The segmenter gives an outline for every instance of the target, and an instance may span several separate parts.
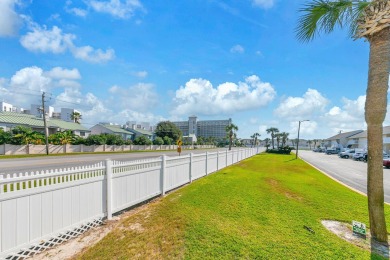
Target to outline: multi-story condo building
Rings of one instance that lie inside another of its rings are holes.
[[[61,108],[60,119],[64,121],[70,122],[74,122],[74,120],[72,118],[72,114],[75,113],[80,113],[79,111],[74,109],[68,108]]]
[[[190,116],[188,121],[184,121],[172,122],[183,132],[183,136],[194,135],[198,137],[205,137],[226,138],[226,126],[230,125],[233,122],[230,118],[226,120],[210,120],[198,121],[196,116]]]

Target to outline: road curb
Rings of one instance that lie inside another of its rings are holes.
[[[314,168],[323,174],[340,184],[348,188],[353,191],[366,197],[368,195],[354,188],[349,186],[333,177],[324,171],[315,166],[307,161],[303,159],[299,156],[298,155],[299,159],[300,159]],[[386,202],[383,203],[389,205],[390,205],[390,203]]]

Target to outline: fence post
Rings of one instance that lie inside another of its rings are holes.
[[[112,162],[110,159],[106,159],[106,182],[107,186],[106,190],[107,194],[106,193],[107,203],[107,219],[110,220],[112,219]]]
[[[206,152],[206,168],[205,166],[206,171],[206,175],[208,175],[208,152]]]
[[[193,179],[193,153],[190,153],[190,162],[189,171],[190,183],[192,183]]]
[[[219,169],[219,151],[217,151],[217,172]]]
[[[226,150],[226,160],[225,167],[229,166],[228,165],[228,150]]]
[[[161,172],[161,186],[162,196],[166,195],[165,194],[165,179],[166,163],[166,155],[162,155]]]

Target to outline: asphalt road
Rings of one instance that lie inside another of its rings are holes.
[[[25,158],[0,159],[0,174],[6,174],[21,173],[27,172],[56,169],[96,164],[109,158],[110,159],[120,161],[127,161],[158,157],[164,154],[170,156],[176,156],[179,154],[175,151],[157,151],[155,152],[147,152],[125,153],[94,154],[83,154],[60,156],[37,157]],[[200,153],[222,151],[226,151],[226,148],[220,149],[207,149],[183,150],[181,155],[185,155],[191,153]]]
[[[319,153],[310,151],[299,150],[299,157],[304,160],[336,179],[340,181],[350,187],[366,194],[367,194],[367,165],[365,162],[355,161],[352,159],[343,159],[339,158],[337,154],[335,155],[327,155],[323,153]],[[390,169],[384,168],[384,182],[385,202],[390,203]]]

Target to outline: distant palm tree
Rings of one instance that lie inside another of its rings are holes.
[[[283,132],[281,133],[280,133],[282,145],[284,147],[286,146],[288,139],[289,133]]]
[[[279,131],[278,129],[274,127],[269,127],[271,128],[266,129],[266,132],[269,134],[271,134],[272,146],[273,150],[274,148],[274,140],[276,136],[276,133],[280,132]]]
[[[256,147],[258,144],[258,137],[262,136],[260,134],[256,132],[257,133],[254,133],[255,140],[254,143]]]
[[[251,147],[253,147],[255,142],[255,135],[251,135],[250,138],[252,139],[251,142]]]
[[[280,146],[281,137],[281,133],[276,133],[275,135],[277,146],[278,149]]]
[[[309,143],[309,147],[311,151],[311,145],[313,141],[312,140],[308,140],[307,143],[308,145]]]
[[[78,112],[72,112],[70,116],[72,120],[76,123],[80,124],[80,120],[82,119],[82,115]]]
[[[233,143],[233,139],[235,135],[235,131],[238,131],[238,127],[232,123],[230,125],[226,126],[226,128],[225,129],[229,138],[229,149],[230,151]]]
[[[264,140],[264,144],[267,150],[270,145],[269,141],[270,143],[270,139],[269,138],[265,138]]]
[[[297,38],[303,41],[310,41],[320,32],[329,33],[333,31],[336,26],[342,27],[347,26],[352,37],[356,39],[363,38],[369,43],[370,49],[369,59],[368,84],[366,93],[365,116],[367,127],[368,156],[367,185],[368,206],[369,210],[370,230],[372,237],[376,240],[387,243],[388,239],[384,209],[384,197],[383,174],[382,160],[383,146],[383,122],[386,116],[390,62],[390,21],[389,17],[390,1],[388,0],[314,0],[306,5],[299,11],[304,13],[299,21],[297,29]]]

